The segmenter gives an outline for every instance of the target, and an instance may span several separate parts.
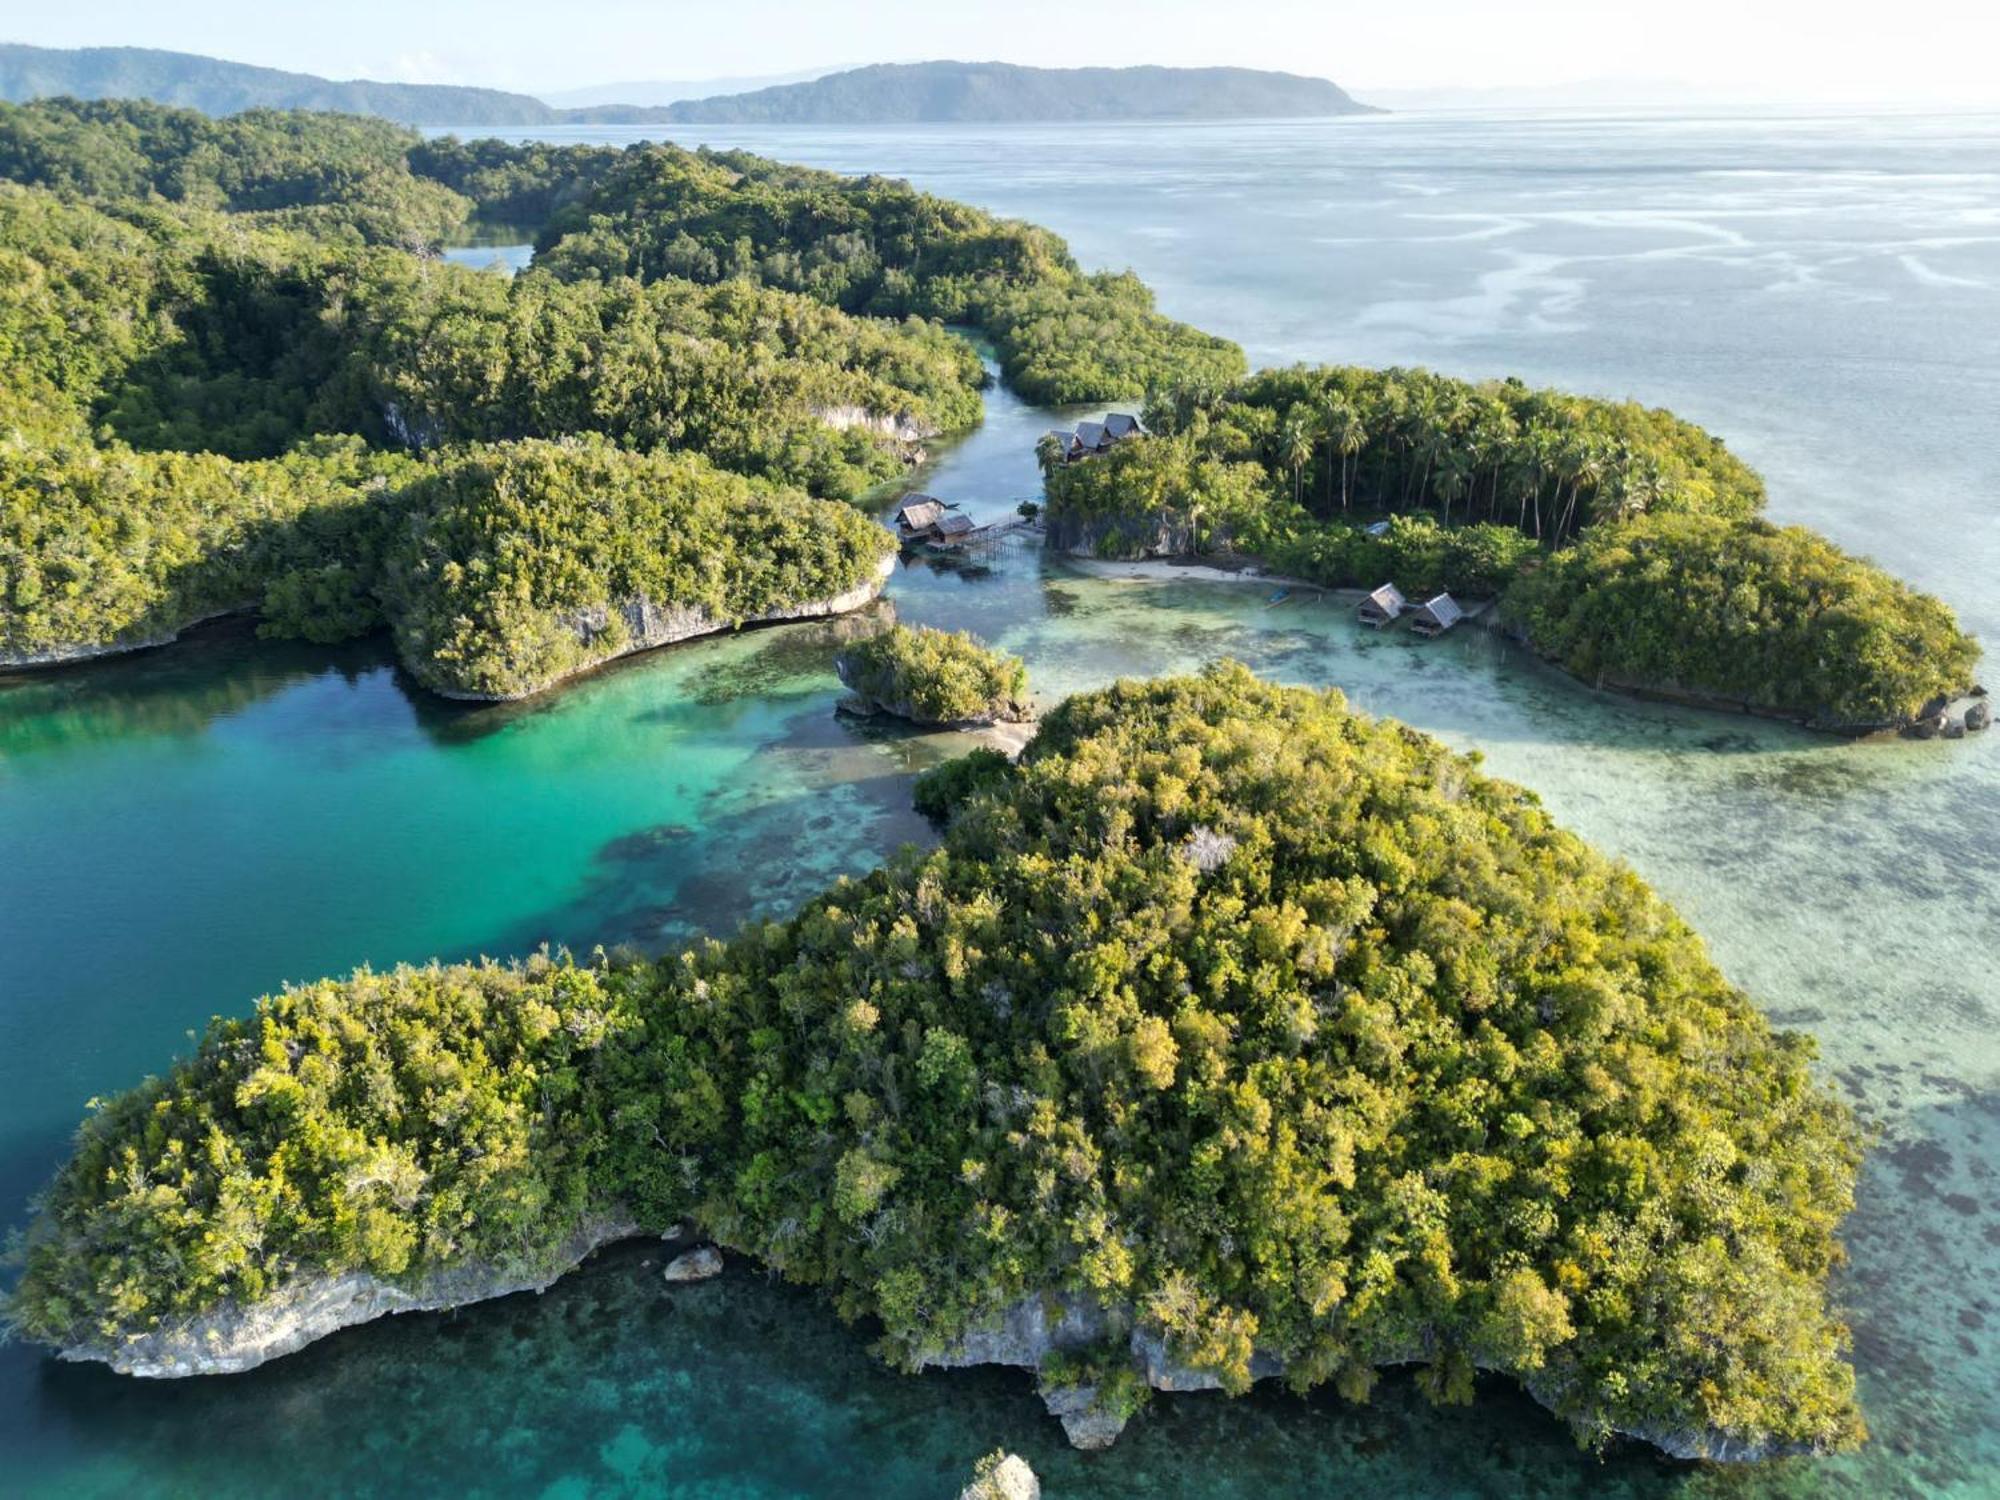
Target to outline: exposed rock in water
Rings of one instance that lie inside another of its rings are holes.
[[[959,1500],[1040,1500],[1041,1490],[1038,1478],[1027,1462],[1016,1455],[998,1451],[979,1461],[972,1481],[961,1492]]]
[[[203,1313],[169,1323],[149,1333],[117,1342],[73,1345],[58,1352],[64,1361],[99,1361],[122,1373],[146,1378],[238,1373],[298,1350],[335,1331],[396,1313],[443,1311],[523,1291],[541,1292],[599,1248],[637,1234],[640,1227],[624,1216],[610,1215],[587,1220],[559,1246],[531,1262],[509,1265],[472,1264],[441,1270],[405,1285],[359,1271],[289,1281],[256,1303],[224,1302]]]
[[[837,716],[861,720],[866,720],[881,717],[887,712],[871,699],[858,694],[848,694],[835,703],[835,712]]]
[[[1098,1404],[1098,1389],[1092,1385],[1043,1387],[1041,1393],[1046,1409],[1059,1420],[1072,1447],[1084,1451],[1099,1451],[1111,1447],[1122,1432],[1128,1419],[1124,1416],[1101,1409]]]
[[[399,1313],[444,1311],[524,1291],[540,1292],[604,1245],[647,1234],[673,1240],[687,1231],[679,1224],[654,1232],[617,1213],[590,1218],[550,1253],[525,1264],[455,1266],[402,1285],[362,1272],[300,1278],[249,1305],[230,1302],[122,1342],[72,1345],[58,1352],[64,1361],[99,1361],[126,1375],[167,1378],[242,1372],[294,1351],[343,1328]],[[1073,1353],[1125,1340],[1136,1368],[1156,1391],[1195,1392],[1221,1389],[1218,1377],[1175,1360],[1162,1333],[1137,1325],[1133,1308],[1065,1293],[1022,1298],[1000,1309],[988,1325],[969,1330],[951,1346],[918,1354],[917,1369],[997,1365],[1039,1370],[1052,1353]],[[1711,1429],[1665,1431],[1622,1430],[1620,1435],[1648,1443],[1676,1459],[1748,1463],[1812,1450]],[[1098,1386],[1040,1385],[1039,1394],[1075,1448],[1094,1451],[1112,1446],[1129,1417],[1101,1407]],[[662,1273],[668,1284],[709,1279],[724,1269],[719,1249],[705,1245],[676,1257]],[[1282,1359],[1257,1349],[1249,1362],[1253,1381],[1283,1374]],[[1527,1392],[1545,1407],[1557,1409],[1557,1394],[1528,1381]],[[1039,1495],[1039,1487],[1022,1491],[966,1489],[966,1495]],[[1419,1361],[1424,1355],[1413,1349],[1407,1356],[1379,1361],[1383,1366]],[[982,1468],[974,1486],[991,1477]]]
[[[1094,1299],[1072,1294],[1024,1297],[1000,1309],[989,1323],[970,1329],[950,1346],[918,1354],[917,1367],[960,1368],[987,1364],[1039,1369],[1049,1353],[1077,1351],[1102,1341],[1113,1332],[1113,1314]]]
[[[680,1255],[667,1264],[663,1272],[663,1280],[670,1284],[710,1279],[721,1274],[724,1267],[721,1251],[712,1246],[704,1246]]]
[[[852,696],[836,704],[836,711],[851,717],[866,718],[884,713],[923,727],[936,728],[988,728],[1000,725],[1035,724],[1036,716],[1031,702],[1011,698],[997,698],[977,712],[955,719],[936,719],[920,711],[908,696],[885,697],[879,689],[871,691],[861,684],[862,673],[855,659],[844,652],[835,657],[835,670],[843,684],[851,690]]]
[[[1024,1297],[1001,1308],[987,1324],[969,1330],[951,1346],[918,1354],[917,1368],[960,1368],[984,1364],[1040,1369],[1050,1355],[1100,1348],[1122,1338],[1151,1389],[1167,1392],[1205,1392],[1224,1388],[1215,1374],[1176,1361],[1163,1334],[1140,1324],[1131,1306],[1106,1306],[1089,1297],[1065,1293]],[[1750,1462],[1809,1453],[1809,1448],[1714,1429],[1667,1431],[1620,1430],[1618,1435],[1647,1443],[1676,1459],[1722,1462]],[[1046,1407],[1061,1423],[1073,1447],[1090,1450],[1110,1447],[1129,1419],[1098,1407],[1099,1390],[1093,1385],[1045,1386],[1038,1387]],[[1269,1350],[1255,1349],[1249,1366],[1253,1382],[1283,1375],[1284,1361]],[[1529,1395],[1549,1410],[1557,1410],[1559,1393],[1531,1381],[1522,1381]],[[1413,1345],[1408,1351],[1376,1361],[1380,1367],[1419,1363],[1427,1357],[1422,1347]]]
[[[1986,729],[1992,723],[1992,710],[1989,702],[1982,699],[1970,704],[1965,713],[1963,723],[1966,730],[1976,732]]]
[[[1967,732],[1967,726],[1965,720],[1955,719],[1947,719],[1942,730],[1942,737],[1948,740],[1956,740],[1963,739]]]

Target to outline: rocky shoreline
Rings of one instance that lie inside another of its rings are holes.
[[[175,643],[187,632],[207,623],[248,612],[255,608],[254,604],[244,603],[197,616],[139,639],[97,643],[64,645],[37,652],[0,653],[0,671],[31,671],[80,664],[161,647]]]
[[[121,1342],[90,1342],[62,1347],[55,1354],[64,1361],[103,1363],[119,1373],[141,1378],[183,1378],[246,1372],[344,1329],[407,1312],[444,1312],[526,1291],[541,1293],[601,1248],[642,1237],[689,1243],[686,1225],[651,1231],[615,1209],[587,1219],[547,1255],[509,1265],[467,1265],[441,1270],[405,1286],[361,1271],[295,1280],[253,1305],[230,1302]],[[1042,1372],[1051,1356],[1103,1350],[1122,1342],[1151,1390],[1168,1393],[1212,1392],[1224,1388],[1216,1374],[1175,1361],[1162,1334],[1144,1326],[1130,1306],[1108,1306],[1087,1295],[1056,1293],[1021,1297],[955,1341],[917,1354],[916,1371],[991,1366]],[[1038,1394],[1075,1449],[1099,1452],[1113,1445],[1134,1413],[1108,1407],[1096,1385],[1038,1381]],[[1619,1436],[1641,1441],[1678,1460],[1741,1464],[1806,1453],[1811,1449],[1718,1430],[1652,1431],[1616,1429]],[[661,1277],[669,1285],[712,1278],[724,1269],[720,1250],[706,1241],[674,1258]],[[1275,1354],[1258,1349],[1249,1363],[1252,1381],[1280,1377],[1285,1365]],[[1555,1392],[1523,1379],[1525,1391],[1553,1414],[1558,1406]],[[1416,1348],[1377,1363],[1381,1369],[1423,1361],[1427,1351]]]
[[[590,1218],[545,1255],[510,1265],[467,1265],[441,1270],[406,1286],[362,1271],[293,1280],[254,1304],[224,1302],[207,1311],[118,1342],[91,1342],[62,1347],[56,1357],[71,1362],[101,1362],[119,1373],[145,1378],[178,1378],[243,1372],[301,1349],[336,1331],[400,1313],[446,1311],[523,1291],[542,1292],[598,1249],[643,1233],[633,1220],[614,1212]]]
[[[1562,663],[1538,651],[1518,630],[1502,625],[1495,618],[1488,626],[1571,680],[1600,691],[1643,701],[1665,703],[1713,712],[1745,715],[1851,740],[1893,735],[1917,739],[1956,739],[1988,727],[1992,719],[1985,688],[1976,686],[1968,692],[1936,697],[1912,718],[1858,723],[1836,722],[1798,712],[1788,712],[1678,685],[1638,683],[1603,674],[1590,679],[1568,670]]]
[[[895,567],[895,555],[888,554],[863,583],[830,597],[767,611],[735,621],[716,619],[700,608],[662,607],[645,598],[569,611],[561,620],[585,646],[611,628],[614,616],[624,625],[626,643],[573,669],[505,694],[477,694],[431,680],[427,674],[411,669],[428,691],[453,701],[494,703],[522,701],[627,656],[705,636],[754,626],[843,615],[865,607],[879,597]],[[64,646],[33,653],[0,654],[0,672],[39,670],[84,663],[173,644],[188,631],[212,621],[253,611],[255,605],[245,604],[205,614],[140,640]]]
[[[1093,1299],[1069,1294],[1024,1297],[1003,1308],[989,1326],[975,1329],[951,1345],[919,1355],[918,1368],[965,1368],[987,1364],[1040,1370],[1050,1355],[1098,1349],[1122,1337],[1151,1390],[1173,1393],[1223,1390],[1223,1382],[1212,1373],[1176,1362],[1162,1335],[1143,1326],[1129,1307],[1105,1307]],[[1811,1452],[1803,1446],[1711,1429],[1668,1431],[1614,1429],[1618,1436],[1647,1443],[1676,1460],[1727,1463],[1757,1462]],[[1112,1446],[1130,1417],[1102,1405],[1095,1386],[1051,1386],[1044,1381],[1037,1389],[1049,1413],[1060,1421],[1072,1446],[1090,1452]],[[1251,1380],[1275,1379],[1285,1372],[1281,1358],[1259,1349],[1250,1357]],[[1540,1383],[1513,1375],[1532,1398],[1554,1415],[1557,1394]],[[1428,1351],[1414,1347],[1401,1356],[1378,1361],[1378,1369],[1423,1362]],[[1480,1364],[1491,1373],[1511,1373]]]
[[[570,670],[534,682],[507,693],[474,693],[428,682],[426,686],[443,697],[457,701],[493,703],[516,702],[533,697],[624,657],[705,636],[755,626],[846,614],[864,607],[878,598],[897,564],[893,553],[882,558],[872,575],[857,586],[827,598],[774,609],[733,621],[716,619],[700,608],[659,606],[641,597],[616,605],[598,605],[569,612],[562,620],[586,646],[610,629],[614,616],[621,620],[626,634],[625,643]]]

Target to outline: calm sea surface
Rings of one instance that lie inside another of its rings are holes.
[[[1549,1418],[1498,1381],[1470,1408],[1435,1412],[1394,1379],[1370,1408],[1275,1394],[1161,1397],[1108,1455],[1071,1455],[1018,1373],[888,1374],[812,1299],[739,1268],[719,1283],[667,1292],[643,1248],[612,1252],[547,1295],[353,1330],[248,1376],[152,1385],[0,1348],[0,1491],[10,1494],[948,1495],[995,1445],[1028,1455],[1054,1496],[2000,1494],[2000,997],[2000,735],[1955,744],[1855,744],[1591,694],[1477,631],[1429,645],[1360,635],[1340,611],[1239,586],[1100,582],[1018,550],[963,572],[907,567],[889,589],[903,618],[973,629],[1024,655],[1047,694],[1233,654],[1284,680],[1324,684],[1484,755],[1670,896],[1774,1017],[1818,1036],[1826,1070],[1877,1129],[1841,1280],[1875,1441],[1855,1458],[1724,1472],[1673,1466],[1638,1450],[1582,1456]],[[1990,643],[2000,634],[2000,116],[1414,116],[1276,125],[715,131],[708,140],[843,170],[876,170],[1062,231],[1087,263],[1137,268],[1171,313],[1239,339],[1258,362],[1327,359],[1502,374],[1668,405],[1720,432],[1770,478],[1775,516],[1807,521],[1947,598]],[[630,943],[657,949],[791,904],[924,830],[906,809],[910,774],[961,747],[838,722],[827,630],[810,625],[691,645],[623,664],[526,708],[469,709],[426,698],[375,641],[334,649],[262,644],[232,625],[147,656],[37,679],[0,679],[0,1224],[19,1223],[91,1095],[127,1086],[186,1047],[189,1030],[285,981],[404,959]],[[1054,419],[995,392],[982,430],[939,454],[921,484],[995,515],[1035,489],[1032,437]]]

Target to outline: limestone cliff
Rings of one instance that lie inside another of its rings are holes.
[[[1211,1372],[1176,1361],[1161,1333],[1144,1325],[1130,1306],[1105,1306],[1093,1298],[1069,1294],[1024,1297],[997,1310],[995,1314],[951,1344],[920,1354],[918,1368],[958,1368],[992,1364],[1040,1371],[1052,1355],[1073,1354],[1123,1343],[1151,1389],[1168,1393],[1222,1390],[1222,1382]],[[1775,1443],[1762,1437],[1709,1429],[1619,1431],[1619,1435],[1646,1442],[1674,1458],[1718,1462],[1752,1462],[1808,1452],[1800,1446]],[[1102,1406],[1095,1387],[1042,1384],[1039,1392],[1048,1410],[1061,1421],[1073,1447],[1099,1450],[1113,1444],[1127,1418]],[[1275,1354],[1259,1348],[1249,1361],[1252,1380],[1281,1377],[1285,1365]],[[1527,1380],[1522,1385],[1535,1400],[1554,1412],[1559,1396],[1545,1381]],[[1427,1352],[1413,1347],[1405,1354],[1378,1362],[1384,1367],[1421,1362]]]
[[[291,1353],[341,1329],[401,1313],[443,1311],[524,1291],[541,1292],[599,1248],[649,1232],[624,1214],[608,1213],[588,1220],[547,1254],[512,1265],[474,1264],[439,1271],[408,1285],[361,1272],[299,1278],[252,1304],[230,1302],[125,1341],[75,1344],[58,1351],[64,1361],[101,1362],[126,1375],[162,1378],[238,1373]],[[951,1343],[918,1354],[917,1369],[990,1365],[1042,1371],[1053,1355],[1098,1351],[1123,1344],[1150,1387],[1161,1392],[1205,1392],[1223,1388],[1215,1374],[1176,1361],[1163,1335],[1137,1318],[1133,1309],[1073,1293],[1020,1297]],[[1074,1447],[1090,1451],[1111,1447],[1130,1415],[1107,1407],[1095,1386],[1042,1381],[1038,1392]],[[1805,1451],[1751,1436],[1714,1430],[1624,1431],[1678,1459],[1724,1462],[1758,1461]],[[1253,1381],[1282,1376],[1284,1363],[1269,1351],[1257,1350],[1250,1364]],[[1553,1411],[1558,1396],[1541,1382],[1527,1381],[1528,1394]],[[1406,1357],[1382,1360],[1384,1366],[1417,1362],[1424,1352],[1413,1348]],[[685,1233],[678,1225],[666,1237]]]
[[[1082,556],[1133,559],[1189,556],[1197,551],[1195,533],[1188,519],[1167,510],[1133,515],[1080,517],[1052,508],[1045,512],[1046,545],[1053,550]]]
[[[124,1341],[73,1345],[58,1351],[62,1360],[104,1363],[121,1373],[147,1378],[239,1373],[298,1350],[338,1330],[394,1314],[446,1310],[523,1291],[541,1292],[597,1249],[640,1232],[638,1226],[623,1215],[609,1214],[591,1219],[543,1256],[510,1265],[470,1264],[439,1271],[408,1285],[361,1272],[302,1278],[287,1283],[262,1300],[248,1304],[229,1302]]]
[[[837,595],[770,610],[738,620],[717,619],[700,607],[662,606],[645,597],[573,610],[557,617],[556,627],[571,634],[579,648],[562,671],[527,678],[504,692],[472,691],[408,663],[427,687],[445,697],[463,701],[490,702],[518,701],[543,692],[571,678],[625,656],[745,626],[847,614],[875,601],[895,567],[894,554],[885,556],[865,581]]]

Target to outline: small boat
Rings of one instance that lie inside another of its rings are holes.
[[[1266,608],[1273,607],[1283,602],[1291,596],[1291,590],[1287,588],[1281,588],[1272,594],[1267,601]]]

